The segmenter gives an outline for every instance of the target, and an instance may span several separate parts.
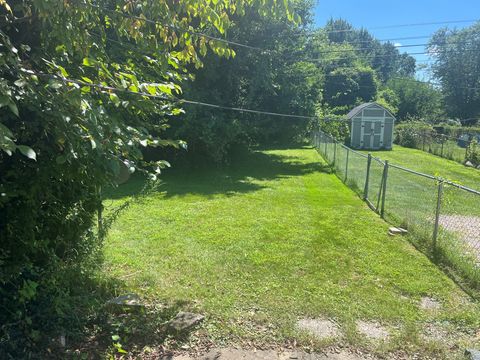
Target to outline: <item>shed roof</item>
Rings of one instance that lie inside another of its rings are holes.
[[[351,119],[354,117],[364,109],[370,107],[374,106],[385,110],[388,114],[394,118],[396,117],[387,109],[381,105],[377,103],[373,102],[369,103],[365,103],[358,106],[351,110],[347,115],[347,119]]]

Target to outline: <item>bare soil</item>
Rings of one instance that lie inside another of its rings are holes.
[[[359,360],[376,359],[368,355],[360,355],[347,351],[319,353],[308,353],[301,351],[266,350],[246,350],[230,348],[226,348],[224,349],[214,349],[205,355],[195,358],[183,355],[169,358],[164,358],[164,360],[246,360]]]
[[[297,322],[297,328],[307,332],[319,339],[324,339],[338,337],[341,335],[339,328],[334,321],[326,319],[302,319]]]
[[[390,335],[389,331],[385,327],[381,325],[377,322],[365,321],[357,321],[357,327],[358,331],[366,337],[370,339],[377,340],[387,340]]]

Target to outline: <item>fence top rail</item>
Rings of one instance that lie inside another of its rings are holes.
[[[446,180],[441,179],[441,178],[415,171],[411,169],[402,166],[389,163],[389,166],[397,169],[403,171],[437,181],[443,181],[443,183],[453,186],[457,188],[480,196],[480,191],[471,188]],[[368,155],[359,152],[352,149],[345,145],[340,143],[341,147],[360,156],[368,159]],[[372,159],[385,165],[385,162],[379,158],[372,156]],[[332,136],[321,131],[319,133],[334,140]]]
[[[443,182],[449,185],[453,186],[460,189],[477,195],[480,195],[480,191],[475,190],[461,185],[459,184],[454,183],[449,181],[445,181]]]
[[[368,155],[362,153],[357,151],[350,148],[349,149],[352,153],[353,151],[353,153],[365,158],[368,158]]]
[[[379,163],[383,165],[385,165],[385,162],[379,158],[377,157],[371,156],[372,160],[374,160]]]

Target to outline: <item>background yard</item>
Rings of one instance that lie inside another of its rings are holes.
[[[426,327],[437,326],[451,334],[460,334],[453,340],[460,350],[478,340],[474,335],[480,323],[478,308],[453,282],[402,237],[388,237],[388,226],[330,171],[314,149],[298,148],[257,151],[223,170],[169,170],[163,177],[158,190],[135,202],[122,213],[110,231],[105,248],[106,272],[125,282],[124,291],[136,292],[153,302],[175,304],[205,314],[207,318],[201,332],[215,344],[286,344],[296,339],[300,345],[319,347],[335,341],[381,353],[396,350],[442,355],[452,344],[441,338],[425,337]],[[343,334],[335,340],[318,342],[296,329],[296,321],[303,318],[329,318],[338,322]],[[393,335],[387,342],[371,343],[356,332],[355,322],[360,319],[377,321],[387,327]],[[104,202],[110,209],[125,201],[142,187],[143,179],[137,178],[122,186]],[[442,307],[434,312],[419,308],[419,303],[424,296],[438,300]]]
[[[376,151],[372,152],[373,156],[378,157],[384,160],[388,160],[395,164],[407,167],[413,170],[427,174],[442,177],[446,179],[480,191],[480,170],[467,167],[455,161],[442,158],[438,156],[420,150],[403,147],[398,145],[394,145],[394,151]]]

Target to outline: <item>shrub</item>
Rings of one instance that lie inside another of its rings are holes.
[[[159,2],[145,9],[142,5],[124,8],[121,12],[104,10],[114,8],[110,2],[102,0],[89,7],[90,2],[66,2],[35,0],[0,0],[1,29],[0,34],[0,323],[0,358],[28,358],[42,339],[49,340],[51,330],[71,326],[76,315],[72,297],[82,277],[88,277],[96,258],[96,251],[101,245],[101,236],[95,230],[95,213],[101,206],[99,188],[114,184],[123,163],[129,171],[140,170],[155,178],[168,163],[164,161],[146,162],[141,150],[147,147],[179,146],[183,143],[162,138],[168,120],[182,112],[177,97],[181,92],[181,84],[188,80],[193,69],[202,66],[201,57],[209,52],[230,58],[234,53],[221,42],[207,41],[201,36],[191,37],[192,27],[202,29],[213,26],[223,33],[232,25],[231,16],[244,14],[247,8],[269,17],[292,15],[286,3],[269,6],[252,1],[218,2]],[[167,21],[172,26],[164,28],[132,18],[145,15],[160,21]]]
[[[395,143],[402,146],[412,148],[421,148],[425,137],[425,139],[431,137],[433,133],[433,128],[429,125],[425,123],[417,121],[411,121],[400,124],[395,127]]]
[[[470,143],[467,149],[466,156],[466,161],[470,161],[472,163],[476,166],[480,166],[480,145],[476,139],[475,139],[470,142]]]

